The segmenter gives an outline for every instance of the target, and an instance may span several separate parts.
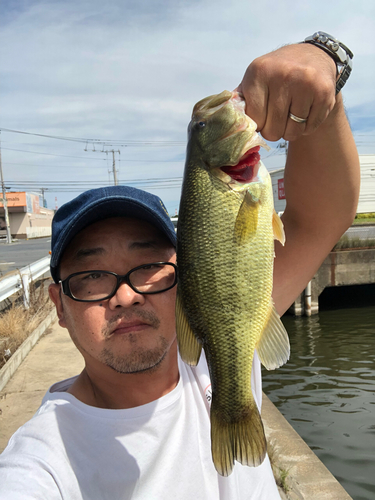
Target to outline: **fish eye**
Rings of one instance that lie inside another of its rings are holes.
[[[205,127],[206,125],[207,124],[203,121],[199,121],[201,122],[198,122],[198,126],[201,128]]]

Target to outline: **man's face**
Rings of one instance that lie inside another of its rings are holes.
[[[156,295],[142,295],[133,291],[127,284],[123,283],[112,298],[98,302],[87,303],[75,301],[61,293],[60,285],[53,284],[50,288],[50,296],[56,305],[60,324],[68,329],[73,340],[85,358],[86,366],[97,367],[104,364],[121,373],[134,373],[156,368],[167,356],[176,356],[175,315],[175,303],[176,287]],[[144,221],[132,218],[118,217],[97,222],[86,228],[74,238],[63,255],[60,268],[61,281],[76,272],[92,270],[105,270],[124,275],[133,268],[143,264],[163,261],[176,263],[175,249],[156,228]]]

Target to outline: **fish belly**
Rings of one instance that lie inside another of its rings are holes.
[[[222,181],[202,170],[189,168],[190,178],[185,179],[179,217],[177,255],[179,272],[178,301],[194,336],[205,350],[212,384],[211,428],[213,461],[220,475],[229,475],[235,460],[254,467],[263,461],[266,451],[266,443],[262,423],[251,390],[251,371],[254,351],[265,325],[269,311],[272,289],[273,258],[274,254],[272,228],[272,209],[265,202],[259,209],[256,231],[239,243],[235,231],[237,217],[245,195],[233,191]],[[188,357],[187,362],[195,361]]]

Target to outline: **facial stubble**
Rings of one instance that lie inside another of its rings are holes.
[[[105,347],[99,355],[99,359],[102,363],[111,368],[118,373],[127,374],[133,374],[147,371],[151,372],[155,371],[162,362],[166,355],[170,346],[170,342],[159,332],[160,321],[155,314],[145,311],[137,311],[136,317],[144,321],[155,331],[155,343],[153,348],[146,346],[140,345],[140,337],[143,333],[134,332],[130,332],[123,337],[121,336],[116,340],[128,343],[130,347],[130,352],[125,355],[118,355],[114,352],[114,348]],[[101,331],[107,342],[112,342],[112,337],[110,333],[113,325],[121,319],[126,319],[126,315],[122,313],[111,319],[110,323]],[[130,318],[134,320],[134,312]]]
[[[117,316],[113,317],[103,329],[101,333],[106,341],[111,341],[111,332],[114,326],[119,320],[124,319],[130,320],[138,317],[155,330],[158,339],[155,347],[151,349],[146,347],[136,345],[139,341],[139,334],[135,333],[128,333],[125,340],[134,345],[130,353],[123,355],[117,355],[108,347],[103,348],[99,355],[99,361],[112,369],[118,373],[127,374],[133,374],[148,371],[153,372],[161,364],[169,349],[170,343],[163,335],[158,332],[160,321],[154,313],[147,311],[139,310],[134,313],[121,312]],[[77,336],[74,332],[74,328],[68,328],[72,340],[81,353],[85,358],[85,353],[91,355],[82,345]],[[61,307],[64,313],[64,308],[60,289]]]

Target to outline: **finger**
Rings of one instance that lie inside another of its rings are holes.
[[[258,131],[263,129],[267,116],[268,90],[267,75],[263,74],[257,59],[252,62],[246,71],[242,81],[239,86],[238,89],[243,95],[246,102],[245,112],[250,118],[256,122]]]
[[[288,141],[292,141],[304,134],[307,127],[308,123],[311,118],[311,106],[309,101],[305,103],[303,100],[297,99],[292,101],[289,109],[288,118],[283,138]],[[303,120],[307,120],[304,123]]]
[[[267,118],[268,98],[268,87],[254,83],[251,87],[248,88],[246,93],[243,92],[245,98],[246,104],[245,112],[257,125],[257,131],[262,131]]]
[[[335,105],[335,96],[330,93],[326,95],[321,95],[315,98],[310,109],[308,122],[307,123],[303,134],[306,135],[312,134],[325,120]]]
[[[288,117],[288,112],[290,104],[290,99],[288,89],[283,87],[281,88],[271,88],[270,90],[267,108],[266,120],[264,126],[261,130],[262,136],[269,141],[276,141],[283,137],[287,125]]]

